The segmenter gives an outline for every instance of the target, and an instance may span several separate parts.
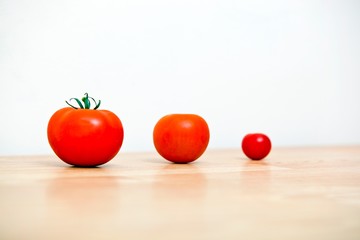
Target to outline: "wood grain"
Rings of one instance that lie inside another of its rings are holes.
[[[360,146],[337,147],[275,148],[266,160],[260,161],[248,161],[239,149],[209,150],[197,161],[192,164],[183,165],[171,164],[155,153],[119,153],[117,157],[104,166],[96,168],[80,168],[70,167],[53,156],[0,157],[0,239],[178,239],[309,239],[343,240],[360,239]]]

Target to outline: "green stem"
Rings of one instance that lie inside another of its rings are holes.
[[[98,109],[101,103],[101,100],[98,101],[98,104],[94,98],[88,96],[88,93],[85,93],[83,99],[82,97],[81,101],[77,98],[73,98],[69,99],[69,102],[67,101],[65,101],[69,106],[75,109],[79,109],[77,108],[84,109],[90,109],[91,105],[90,99],[95,103],[95,107],[92,109],[94,110]],[[69,103],[72,100],[75,100],[79,106],[80,107],[76,107]],[[83,105],[82,103],[83,101]]]

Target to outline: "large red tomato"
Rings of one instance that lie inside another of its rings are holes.
[[[96,110],[101,105],[91,98],[86,93],[83,99],[85,108],[78,99],[74,99],[80,104],[80,109],[74,107],[67,102],[71,107],[65,107],[55,112],[49,120],[47,131],[48,140],[51,147],[58,157],[65,162],[71,165],[85,167],[91,167],[103,164],[111,160],[117,154],[121,147],[123,141],[124,133],[122,124],[120,120],[113,112],[106,110]],[[90,109],[90,98],[94,101],[96,105],[95,109]]]
[[[158,121],[154,128],[153,135],[153,140],[156,150],[161,156],[170,161],[176,163],[189,163],[199,158],[205,151],[209,142],[210,134],[208,126],[205,120],[200,116],[193,114],[173,114],[165,116]]]

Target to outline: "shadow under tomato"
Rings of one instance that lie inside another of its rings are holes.
[[[205,176],[195,164],[179,164],[169,163],[163,167],[155,174],[153,186],[152,187],[154,195],[154,200],[163,204],[168,203],[172,205],[176,203],[179,204],[193,203],[201,201],[206,195],[207,180]]]
[[[79,214],[84,216],[110,213],[119,207],[120,189],[118,178],[110,175],[108,170],[100,167],[85,168],[73,167],[68,167],[61,170],[54,179],[50,180],[46,190],[47,202],[50,209],[62,209],[63,214]]]
[[[240,171],[239,176],[240,181],[239,182],[241,191],[247,194],[263,194],[267,193],[270,189],[271,183],[272,170],[271,165],[267,162],[263,160],[257,161],[246,159],[243,164],[244,168],[243,171]]]

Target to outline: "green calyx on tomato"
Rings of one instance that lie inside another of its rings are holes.
[[[97,103],[96,100],[93,98],[88,96],[88,93],[85,93],[83,98],[81,99],[84,104],[84,106],[78,98],[72,98],[68,101],[74,100],[78,103],[79,107],[76,107],[72,105],[67,101],[65,101],[69,106],[75,109],[78,109],[80,107],[82,109],[90,109],[91,105],[90,98],[95,103],[95,107],[92,109],[94,110],[98,109],[101,103],[101,101],[100,99]]]

